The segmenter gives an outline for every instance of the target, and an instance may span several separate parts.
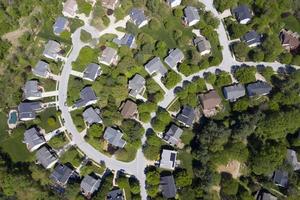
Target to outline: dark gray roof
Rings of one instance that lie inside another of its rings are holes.
[[[89,105],[92,102],[97,100],[97,98],[93,90],[90,86],[83,88],[80,92],[80,99],[75,102],[75,106],[77,107],[81,107]]]
[[[105,140],[107,140],[109,144],[114,145],[112,146],[123,148],[125,146],[126,142],[122,139],[123,133],[122,133],[118,130],[111,127],[107,127],[105,131],[104,136],[103,136]]]
[[[252,17],[251,11],[250,10],[248,6],[246,5],[241,5],[239,6],[234,9],[233,8],[233,12],[238,21],[241,21],[245,19],[251,19]]]
[[[144,10],[136,8],[133,8],[130,12],[130,17],[132,21],[136,26],[140,26],[144,21],[147,21],[147,19],[144,13]]]
[[[206,38],[202,36],[200,36],[196,37],[193,41],[194,45],[196,46],[198,51],[201,53],[208,50],[209,52],[211,49],[211,45],[210,43]]]
[[[107,195],[106,199],[109,200],[124,200],[123,191],[120,189],[117,189],[110,191]]]
[[[174,68],[178,65],[177,64],[181,62],[184,58],[184,54],[183,53],[180,49],[176,48],[177,49],[174,49],[170,51],[168,56],[166,57],[164,61],[168,64],[169,67]]]
[[[128,87],[130,91],[130,95],[134,96],[134,97],[141,93],[145,86],[145,78],[138,74],[137,74],[130,80],[129,81]]]
[[[294,171],[296,171],[300,169],[300,163],[297,158],[297,154],[296,151],[292,150],[293,149],[288,149],[287,151],[286,160],[293,168]]]
[[[241,84],[236,84],[234,85],[228,86],[223,88],[223,91],[225,99],[232,101],[233,101],[241,97],[245,96],[245,87]]]
[[[115,38],[114,37],[113,41],[120,46],[121,45],[128,46],[130,48],[133,46],[135,39],[134,35],[126,33],[121,39]]]
[[[249,46],[255,44],[259,44],[261,43],[261,39],[262,39],[261,35],[256,32],[256,31],[253,30],[248,32],[241,38],[242,40],[242,41],[246,42]]]
[[[274,183],[282,187],[287,187],[288,185],[288,172],[281,170],[277,170],[274,172],[273,181]]]
[[[35,75],[38,76],[45,78],[47,77],[50,71],[49,64],[43,61],[38,61],[38,62],[33,70],[32,70]]]
[[[36,111],[41,109],[42,107],[40,102],[23,102],[19,104],[18,109],[19,116],[20,120],[33,119],[36,117]]]
[[[152,59],[145,65],[145,68],[151,76],[154,73],[158,73],[162,75],[163,76],[167,73],[167,69],[164,66],[159,57],[156,57]]]
[[[265,192],[264,192],[259,196],[258,200],[277,200],[277,197],[276,197],[269,193]]]
[[[99,116],[100,112],[100,110],[99,109],[95,109],[91,107],[90,107],[84,111],[82,115],[83,115],[84,120],[90,125],[97,123],[101,123],[102,121],[101,117]]]
[[[61,49],[60,48],[60,44],[57,42],[53,40],[49,40],[47,44],[45,46],[43,53],[44,56],[52,59],[56,59],[56,58],[58,54]]]
[[[181,135],[182,135],[183,131],[183,130],[176,125],[174,124],[172,124],[169,129],[165,134],[164,136],[164,140],[165,140],[171,144],[172,145],[177,145],[179,143]]]
[[[55,22],[53,26],[53,32],[57,35],[61,34],[66,28],[68,25],[68,19],[64,17],[58,17]]]
[[[168,175],[170,176],[164,176],[160,178],[160,187],[162,191],[163,197],[167,199],[171,198],[175,198],[177,190],[176,187],[173,175]]]
[[[186,18],[187,23],[189,23],[195,20],[198,20],[199,22],[200,18],[197,8],[191,6],[187,6],[184,10],[184,14]]]
[[[42,134],[37,130],[38,129],[34,127],[25,131],[24,136],[23,143],[25,143],[30,152],[38,148],[44,144],[45,144],[45,140]]]
[[[164,149],[163,150],[161,155],[160,166],[161,168],[173,170],[175,168],[176,164],[176,162],[177,152],[175,151]]]
[[[93,81],[99,76],[101,71],[100,72],[100,67],[99,65],[94,63],[90,63],[90,65],[89,63],[83,73],[83,78],[85,79],[89,79],[87,80]]]
[[[62,164],[60,164],[55,167],[53,172],[51,174],[49,178],[55,182],[56,183],[60,185],[65,186],[67,183],[69,179],[72,176],[73,172],[74,171],[67,166]]]
[[[23,97],[24,99],[37,98],[42,97],[42,93],[40,89],[39,90],[39,85],[37,80],[31,80],[26,82],[23,88]]]
[[[81,182],[80,186],[81,190],[82,191],[84,195],[91,195],[98,190],[100,186],[101,180],[102,179],[98,178],[97,179],[91,176],[87,175],[88,176],[85,176]]]
[[[43,167],[47,169],[48,168],[53,166],[58,160],[58,159],[55,153],[49,149],[45,146],[41,147],[36,153],[36,155],[38,163],[40,163]]]
[[[260,81],[253,83],[247,85],[247,92],[249,96],[257,96],[269,94],[272,89],[272,88],[268,83]]]
[[[195,116],[194,109],[192,107],[188,106],[184,106],[184,107],[180,113],[179,113],[177,117],[176,117],[178,121],[179,121],[187,126],[191,126],[193,123]]]

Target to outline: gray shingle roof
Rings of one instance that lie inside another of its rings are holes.
[[[100,110],[99,109],[95,109],[91,107],[90,107],[84,111],[82,115],[83,115],[84,121],[85,121],[90,125],[97,123],[101,123],[102,121],[102,120],[99,115],[100,114]]]
[[[300,169],[300,163],[297,158],[297,154],[296,151],[292,150],[293,149],[288,149],[287,151],[286,160],[293,168],[294,171],[296,171]]]
[[[176,118],[178,121],[186,125],[187,126],[191,126],[193,123],[195,116],[194,109],[192,107],[188,106],[184,106],[184,107],[181,112],[180,112]]]
[[[160,164],[160,168],[162,168],[172,170],[176,167],[176,162],[177,152],[175,151],[163,149],[161,156]]]
[[[109,200],[124,200],[124,198],[123,191],[120,189],[116,189],[111,191],[107,194],[107,195],[106,199]]]
[[[250,10],[248,6],[246,5],[241,5],[239,6],[234,9],[233,8],[233,12],[235,16],[239,22],[246,19],[251,19],[252,17],[251,11]]]
[[[269,94],[272,89],[272,88],[268,83],[259,81],[258,82],[252,83],[247,85],[246,90],[247,88],[247,92],[249,96],[257,96]]]
[[[114,62],[117,57],[117,50],[113,48],[109,47],[106,47],[103,51],[101,57],[99,58],[99,62],[106,65],[110,65]]]
[[[35,150],[44,144],[45,144],[45,140],[42,134],[34,127],[25,131],[24,136],[23,143],[25,143],[29,151],[33,151]]]
[[[144,77],[140,76],[142,75],[137,74],[130,80],[129,81],[128,87],[130,91],[129,94],[132,96],[136,97],[137,95],[141,93],[145,86],[145,82],[146,82],[144,78]]]
[[[274,183],[282,187],[287,187],[288,183],[288,172],[281,170],[277,170],[274,172],[273,181]]]
[[[184,10],[184,12],[185,18],[188,24],[194,21],[195,20],[199,21],[200,19],[200,18],[197,8],[191,6],[187,6]]]
[[[80,99],[75,102],[75,106],[78,107],[83,107],[89,105],[93,103],[97,100],[97,98],[94,91],[93,90],[90,86],[83,88],[80,92]]]
[[[174,49],[170,51],[168,56],[166,57],[164,61],[168,64],[169,67],[174,68],[178,65],[177,64],[181,62],[184,58],[184,54],[183,53],[180,49],[176,48],[177,49]]]
[[[130,12],[130,17],[132,21],[135,25],[139,27],[144,23],[145,23],[146,20],[147,22],[147,19],[144,13],[144,10],[136,8],[133,8]]]
[[[176,187],[173,175],[168,175],[170,176],[164,176],[160,178],[160,187],[162,191],[163,197],[167,199],[171,198],[175,198],[177,190]]]
[[[67,166],[62,164],[60,164],[55,167],[53,172],[51,174],[49,178],[55,182],[56,183],[60,185],[65,186],[67,183],[69,179],[72,176],[73,172],[74,171]]]
[[[200,36],[196,37],[193,41],[194,45],[196,46],[198,51],[201,53],[205,51],[209,51],[211,50],[211,46],[209,41],[204,37],[203,36]]]
[[[98,190],[100,186],[101,180],[100,178],[97,179],[91,176],[87,175],[88,176],[85,176],[81,182],[80,186],[81,190],[82,191],[84,195],[89,196],[87,195],[91,195]]]
[[[35,75],[41,77],[45,78],[49,75],[50,71],[49,64],[43,61],[38,61],[38,62],[33,70],[32,70]]]
[[[125,146],[126,142],[122,139],[123,133],[122,134],[119,130],[109,127],[107,127],[105,131],[104,136],[103,136],[105,140],[107,140],[108,143],[116,147],[124,148],[123,147]]]
[[[57,42],[53,40],[49,40],[45,46],[43,53],[44,56],[51,59],[56,59],[61,49],[60,48],[60,44]]]
[[[159,57],[156,57],[152,59],[145,65],[145,68],[150,75],[155,74],[153,73],[158,73],[162,75],[163,76],[167,73],[167,69],[164,66]]]
[[[241,97],[245,96],[245,87],[241,84],[236,84],[234,85],[228,86],[223,88],[223,91],[225,99],[232,101],[234,101]]]
[[[177,145],[179,143],[181,135],[182,135],[183,131],[183,130],[176,125],[174,124],[172,124],[169,129],[165,134],[164,136],[164,140],[165,140],[171,144],[172,145]]]
[[[96,78],[100,75],[101,71],[100,72],[100,67],[99,65],[94,63],[90,63],[90,65],[89,63],[83,73],[83,78],[91,81],[95,81]]]
[[[117,45],[122,46],[120,45],[129,46],[127,47],[132,48],[134,44],[135,39],[134,35],[126,33],[121,39],[115,38],[114,37],[113,43],[114,41]]]
[[[23,98],[25,99],[38,98],[42,97],[42,93],[39,87],[38,82],[37,80],[31,80],[26,82],[23,88]]]
[[[261,39],[262,39],[261,35],[256,32],[256,31],[253,30],[248,32],[240,39],[245,42],[250,46],[255,44],[259,44],[261,43]]]
[[[36,155],[38,163],[40,163],[43,167],[47,169],[47,168],[51,168],[58,160],[58,159],[55,153],[51,151],[51,150],[44,146],[43,147],[39,149],[36,153]]]
[[[59,35],[65,30],[68,25],[68,19],[64,17],[58,17],[55,22],[53,26],[53,30],[54,34]]]
[[[23,102],[19,104],[18,108],[19,118],[20,120],[33,119],[36,117],[36,111],[40,110],[42,107],[40,102]]]

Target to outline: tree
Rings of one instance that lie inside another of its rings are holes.
[[[243,42],[240,42],[233,44],[233,51],[235,55],[237,58],[238,59],[242,61],[245,61],[247,58],[248,53],[250,49],[249,48],[247,44]]]
[[[221,193],[225,195],[236,195],[238,191],[239,183],[229,175],[223,175],[221,183]]]
[[[265,61],[270,61],[268,62],[274,61],[277,57],[283,50],[282,45],[281,47],[281,42],[277,34],[272,34],[271,36],[270,34],[262,44],[262,48],[265,54]]]
[[[235,23],[233,23],[229,25],[228,30],[230,34],[230,35],[232,38],[233,39],[239,38],[246,34],[249,30],[248,26],[241,24]]]
[[[80,40],[85,43],[87,43],[91,42],[92,38],[92,35],[88,32],[83,29],[82,28],[80,35]]]
[[[174,16],[178,17],[182,17],[183,15],[183,10],[180,8],[175,8],[173,11]]]
[[[227,72],[222,71],[222,72],[217,75],[216,80],[214,84],[219,87],[225,86],[231,84],[232,82],[232,80],[231,75]]]
[[[243,67],[241,67],[236,70],[234,74],[235,77],[239,82],[244,84],[256,81],[255,75],[256,73],[256,69],[255,67],[245,66]]]
[[[48,118],[47,121],[48,125],[51,127],[55,127],[56,125],[56,117],[54,116],[52,116]]]
[[[251,50],[249,53],[249,57],[252,58],[250,59],[256,62],[260,62],[264,60],[264,52],[260,49],[254,49],[255,50]]]
[[[236,102],[233,104],[233,111],[242,112],[247,110],[249,106],[249,100],[247,98],[244,98],[240,99]]]
[[[227,9],[230,8],[231,8],[237,4],[237,0],[214,0],[213,3],[215,7],[216,7],[218,11],[222,12]]]
[[[160,184],[160,176],[159,172],[155,169],[155,170],[148,171],[146,174],[146,182],[147,184],[156,186]]]
[[[167,76],[163,78],[163,81],[165,85],[168,89],[173,88],[178,83],[181,81],[181,76],[174,71],[172,70],[170,70],[167,75]]]
[[[187,170],[182,170],[175,173],[175,178],[176,186],[181,188],[182,187],[186,187],[191,185],[192,183],[192,177],[185,171]]]
[[[279,62],[285,64],[290,64],[293,58],[292,54],[288,53],[281,53],[278,58]]]
[[[131,144],[137,148],[139,148],[141,144],[141,138],[144,132],[144,130],[141,124],[138,122],[134,120],[130,119],[127,119],[123,121],[121,127],[120,127],[124,134],[124,140]]]
[[[205,74],[205,77],[204,77],[206,81],[210,84],[214,85],[216,80],[216,75],[212,73],[208,72],[209,73]]]
[[[102,137],[103,131],[103,126],[100,124],[94,124],[90,126],[88,130],[88,136],[91,137],[97,138],[100,139],[101,135]]]

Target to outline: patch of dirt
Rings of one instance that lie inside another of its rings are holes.
[[[12,46],[17,47],[19,44],[19,40],[18,42],[19,37],[20,37],[27,31],[29,30],[26,28],[20,28],[22,29],[18,29],[14,31],[10,32],[7,33],[2,36],[2,39],[5,39],[9,41],[12,45]]]
[[[238,178],[241,174],[240,172],[241,164],[240,162],[236,160],[234,160],[230,161],[227,165],[222,165],[218,166],[217,170],[219,173],[224,172],[231,174],[234,179]]]

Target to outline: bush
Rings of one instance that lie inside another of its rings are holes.
[[[247,66],[248,67],[242,67],[238,68],[234,74],[235,77],[239,82],[244,84],[256,81],[255,75],[256,73],[256,69],[255,67],[251,67]]]
[[[85,43],[87,43],[91,42],[92,38],[92,35],[88,32],[82,29],[81,32],[80,36],[80,40]]]
[[[227,72],[221,72],[219,75],[218,73],[215,83],[216,86],[220,87],[228,85],[232,83],[231,75]]]
[[[48,125],[51,127],[55,127],[56,125],[56,117],[54,116],[52,116],[48,118],[47,121]]]
[[[181,80],[181,76],[172,70],[170,70],[167,75],[167,76],[163,78],[163,81],[165,85],[168,89],[170,89],[177,85]]]

